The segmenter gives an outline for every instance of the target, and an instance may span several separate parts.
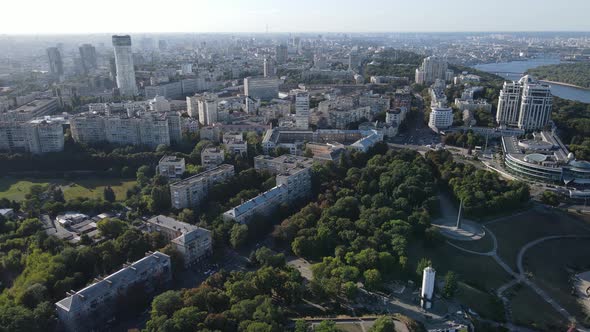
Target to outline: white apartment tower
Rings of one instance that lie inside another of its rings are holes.
[[[198,111],[198,118],[200,123],[205,126],[211,125],[217,122],[218,114],[218,104],[217,95],[209,93],[205,93],[197,99]]]
[[[496,119],[497,123],[501,125],[516,126],[521,129],[528,130],[536,130],[541,129],[547,125],[551,119],[551,114],[553,103],[553,97],[551,93],[549,85],[540,83],[530,76],[526,75],[517,82],[505,82],[500,94]]]
[[[190,117],[198,119],[198,96],[192,96],[194,97],[187,96],[186,98],[187,108],[187,112]]]
[[[112,35],[112,41],[114,48],[116,71],[116,82],[121,94],[128,96],[133,96],[138,94],[135,76],[134,66],[131,45],[131,37],[128,35]]]
[[[447,75],[448,65],[445,60],[436,56],[431,56],[424,59],[422,64],[420,68],[416,69],[415,81],[419,84],[429,84],[434,83],[436,79],[447,80]]]
[[[434,290],[436,272],[433,268],[429,266],[423,270],[423,276],[421,294],[421,306],[426,309],[430,309],[432,306],[432,302]]]
[[[303,129],[307,130],[309,127],[310,105],[310,97],[308,91],[297,91],[295,94],[295,110],[296,112],[295,116],[296,126],[298,129]]]
[[[429,122],[428,124],[430,128],[436,132],[442,129],[445,129],[449,127],[453,124],[453,113],[452,108],[443,106],[440,102],[438,105],[432,105],[431,110],[429,117]]]

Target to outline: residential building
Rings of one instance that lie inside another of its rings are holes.
[[[9,121],[5,122],[0,122],[0,151],[17,152],[29,152],[33,154],[42,154],[52,152],[59,152],[64,150],[64,134],[63,125],[60,121],[44,120],[33,120],[26,123]]]
[[[428,124],[431,129],[437,132],[443,129],[449,128],[453,123],[453,112],[452,108],[443,106],[440,104],[437,106],[432,106],[431,111],[429,117],[429,122]]]
[[[296,128],[305,130],[309,128],[310,104],[310,99],[309,92],[299,90],[294,92],[295,98],[295,116]]]
[[[187,111],[188,115],[192,118],[198,119],[199,117],[198,104],[198,100],[199,96],[194,96],[192,97],[188,96],[186,97]]]
[[[218,118],[218,102],[217,95],[210,93],[206,93],[198,97],[197,101],[198,109],[198,118],[200,123],[205,126],[211,125],[217,122]]]
[[[113,34],[112,39],[114,50],[116,70],[116,80],[117,86],[121,94],[127,96],[134,96],[138,94],[135,75],[133,56],[131,46],[131,37],[127,35],[118,36]]]
[[[244,80],[244,87],[245,95],[250,98],[263,100],[268,101],[278,97],[279,89],[279,81],[277,78],[269,77],[245,77]]]
[[[186,170],[185,159],[174,156],[165,156],[160,159],[158,166],[158,173],[170,179],[180,179],[185,171]]]
[[[97,68],[97,59],[96,50],[94,46],[90,44],[84,44],[79,47],[79,53],[81,58],[81,62],[84,73],[88,74],[93,70]]]
[[[538,130],[543,128],[548,125],[551,119],[551,114],[553,103],[553,99],[549,85],[538,82],[532,76],[526,75],[518,81],[505,82],[500,94],[498,105],[498,110],[496,116],[496,122],[501,125],[512,126],[516,126],[521,129],[527,130]]]
[[[206,148],[201,151],[201,165],[206,169],[211,169],[216,167],[224,162],[225,156],[225,151],[215,147],[210,148]]]
[[[273,60],[267,57],[264,58],[263,69],[263,73],[264,77],[272,77],[276,76],[276,70],[275,65]]]
[[[368,106],[349,109],[332,109],[328,111],[328,123],[330,127],[340,129],[346,129],[348,125],[356,122],[363,121],[371,120],[371,108],[372,107]]]
[[[48,47],[47,50],[48,59],[50,72],[53,76],[61,80],[64,74],[64,69],[63,62],[60,50],[56,47]]]
[[[448,77],[447,73],[448,67],[447,62],[443,59],[439,57],[435,56],[431,56],[424,59],[422,64],[420,68],[416,69],[415,80],[417,84],[430,84],[434,83],[436,79],[440,79],[446,81]]]
[[[95,144],[101,142],[106,142],[123,145],[145,145],[154,148],[160,145],[169,145],[174,142],[179,142],[182,136],[180,118],[178,112],[139,112],[136,116],[120,115],[106,115],[86,113],[74,116],[70,120],[72,136],[75,141],[87,144]]]
[[[113,319],[118,312],[125,310],[130,303],[128,299],[142,295],[152,294],[166,286],[172,279],[170,257],[160,252],[154,252],[104,278],[100,278],[90,285],[76,292],[68,292],[67,297],[55,303],[58,317],[63,329],[70,332],[96,330],[104,327],[105,323]]]
[[[162,234],[175,248],[179,252],[183,258],[185,268],[187,268],[201,262],[212,253],[212,233],[208,230],[197,226],[182,222],[166,216],[160,215],[147,220],[146,229],[149,232],[156,232]]]
[[[311,167],[313,163],[313,159],[290,155],[283,155],[275,158],[267,156],[259,156],[255,157],[255,169],[260,170],[268,171],[276,175],[276,186],[269,190],[227,211],[223,215],[224,219],[231,220],[241,224],[248,223],[255,216],[265,216],[275,211],[282,204],[289,204],[299,200],[304,199],[310,195],[311,191]]]
[[[226,164],[223,164],[217,167],[198,174],[183,180],[175,182],[169,185],[170,189],[172,207],[176,209],[191,208],[198,208],[200,204],[206,196],[211,186],[228,180],[234,176],[234,166]]]
[[[388,110],[386,113],[386,119],[385,123],[389,125],[391,125],[395,124],[399,126],[405,119],[408,112],[407,108],[403,107],[399,107]]]
[[[276,46],[276,57],[278,64],[284,64],[287,62],[288,58],[288,46],[284,44],[279,44],[281,45]]]
[[[247,155],[248,148],[247,143],[243,138],[243,134],[240,132],[228,132],[223,134],[223,143],[228,152],[234,154]]]

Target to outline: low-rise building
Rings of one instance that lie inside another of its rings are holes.
[[[169,256],[159,252],[154,252],[106,277],[98,279],[90,285],[76,292],[68,292],[66,297],[55,304],[58,316],[63,329],[71,332],[96,330],[104,327],[106,322],[113,319],[118,312],[125,310],[125,306],[130,304],[128,298],[153,293],[165,287],[171,280],[171,261]]]
[[[288,204],[306,198],[311,192],[311,167],[313,163],[313,159],[298,156],[288,155],[283,155],[275,158],[267,156],[259,156],[255,157],[255,169],[259,170],[268,171],[276,175],[276,186],[269,190],[227,211],[223,215],[224,219],[228,220],[232,220],[238,223],[248,223],[254,215],[266,216],[275,211],[282,204]]]
[[[186,169],[185,160],[184,158],[180,158],[175,156],[165,156],[160,159],[158,166],[158,174],[165,176],[170,179],[177,179],[181,178]]]
[[[172,218],[160,215],[147,220],[147,232],[156,232],[162,234],[175,248],[182,256],[185,268],[187,268],[200,262],[212,253],[212,236],[210,231],[200,227],[182,222]]]
[[[228,180],[234,176],[234,165],[223,164],[219,166],[188,178],[173,183],[169,185],[170,189],[172,207],[176,209],[189,208],[198,208],[200,204],[204,199],[208,193],[209,189],[214,185]]]
[[[243,139],[243,135],[239,132],[229,132],[223,134],[223,143],[228,151],[233,154],[247,155],[247,142]]]
[[[225,151],[219,148],[214,147],[212,148],[206,148],[202,150],[201,155],[201,165],[206,169],[211,169],[216,167],[224,162],[225,156]]]
[[[331,127],[339,129],[347,129],[348,125],[356,122],[363,121],[371,120],[371,106],[366,106],[347,110],[341,109],[333,109],[329,110],[328,115],[328,122]]]

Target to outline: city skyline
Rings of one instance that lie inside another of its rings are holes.
[[[89,20],[88,6],[83,7],[71,0],[57,0],[49,3],[27,0],[3,4],[4,11],[15,13],[27,13],[27,24],[22,24],[22,15],[9,15],[0,22],[0,34],[50,34],[121,33],[147,33],[202,32],[206,33],[261,32],[281,33],[286,32],[490,32],[519,31],[590,31],[590,23],[584,16],[590,9],[590,2],[582,0],[568,1],[567,15],[554,15],[565,9],[561,3],[551,0],[513,2],[506,0],[478,4],[477,10],[473,10],[473,3],[466,0],[455,0],[447,2],[428,0],[409,2],[378,0],[363,4],[361,11],[358,3],[351,0],[339,1],[330,0],[319,3],[308,0],[291,3],[266,0],[252,0],[248,2],[226,1],[205,1],[173,0],[164,6],[151,0],[142,2],[142,6],[108,0],[92,8],[92,17],[114,17],[125,15],[125,19],[113,19],[104,24],[105,20]]]

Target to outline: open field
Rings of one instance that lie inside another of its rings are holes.
[[[510,290],[509,295],[512,310],[512,314],[515,324],[523,326],[530,326],[537,330],[550,332],[557,331],[565,331],[567,324],[561,315],[553,309],[553,307],[546,302],[536,293],[528,287],[524,286]]]
[[[482,317],[486,319],[493,320],[499,322],[501,322],[505,320],[503,305],[502,306],[501,300],[491,293],[482,291],[460,281],[457,293],[457,298],[460,302],[468,307]]]
[[[590,239],[565,239],[542,243],[530,249],[524,258],[524,265],[525,271],[529,272],[532,276],[532,280],[571,313],[577,317],[579,321],[586,321],[589,314],[585,313],[577,298],[571,294],[571,284],[569,280],[572,274],[590,270],[590,251],[586,249],[590,246]]]
[[[127,190],[131,188],[136,184],[135,180],[127,179],[102,178],[92,177],[81,179],[69,180],[52,178],[48,179],[38,178],[32,178],[20,179],[9,177],[4,177],[0,179],[0,198],[19,201],[23,200],[33,185],[47,186],[50,184],[55,184],[61,186],[66,200],[71,200],[79,197],[84,198],[102,198],[105,186],[111,186],[116,195],[116,199],[120,201],[125,199]]]
[[[512,268],[516,270],[516,263],[519,250],[526,244],[537,239],[547,236],[560,235],[590,235],[590,232],[582,220],[559,211],[551,210],[541,211],[537,208],[515,216],[505,218],[498,222],[493,223],[487,226],[496,236],[498,240],[498,255]]]

